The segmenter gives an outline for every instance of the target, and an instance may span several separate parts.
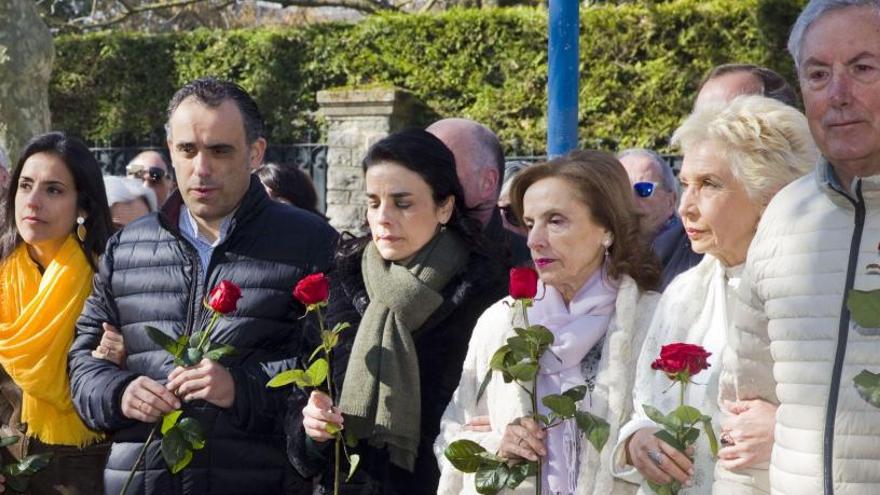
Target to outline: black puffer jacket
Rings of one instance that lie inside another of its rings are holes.
[[[419,360],[421,387],[421,437],[414,473],[409,472],[390,463],[386,449],[373,448],[363,441],[353,450],[361,456],[360,466],[350,483],[344,483],[341,492],[347,495],[435,495],[439,479],[439,471],[432,447],[439,430],[440,419],[459,382],[471,332],[483,311],[507,293],[507,276],[499,262],[473,253],[466,267],[448,283],[442,291],[444,302],[413,335]],[[338,322],[349,322],[353,327],[340,333],[340,343],[333,353],[334,384],[342,387],[349,356],[358,326],[369,302],[361,271],[361,258],[360,254],[339,257],[330,278],[330,301],[326,316],[329,329]],[[303,476],[310,477],[323,473],[320,492],[332,494],[333,464],[331,442],[319,446],[306,438],[302,425],[302,408],[307,404],[308,394],[296,389],[290,397],[290,409],[284,426],[288,431],[288,454],[292,463]],[[308,351],[317,346],[317,331],[309,324],[307,328]],[[343,479],[349,468],[342,459]]]
[[[158,440],[151,443],[145,456],[146,476],[140,470],[128,494],[271,494],[288,492],[295,476],[285,456],[282,425],[286,391],[265,388],[271,376],[292,366],[300,348],[302,332],[298,317],[305,311],[291,296],[291,287],[306,274],[327,269],[335,249],[336,233],[316,215],[269,200],[256,177],[232,220],[227,238],[215,248],[206,274],[193,247],[179,235],[178,218],[182,201],[179,192],[170,198],[161,212],[135,221],[111,239],[79,321],[68,361],[74,405],[89,427],[116,433],[104,476],[106,494],[118,494],[152,426],[125,418],[121,412],[121,397],[128,383],[143,374],[163,384],[174,367],[169,354],[150,341],[143,326],[151,325],[174,337],[202,329],[209,315],[201,303],[212,287],[227,278],[242,287],[242,297],[235,312],[218,323],[211,340],[236,347],[238,354],[222,359],[236,381],[234,406],[224,410],[201,400],[184,405],[185,415],[196,417],[207,432],[207,444],[181,473],[171,476],[161,456]],[[112,323],[122,330],[128,355],[125,370],[89,354],[100,342],[102,321]]]

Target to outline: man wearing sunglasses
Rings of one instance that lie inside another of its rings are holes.
[[[627,149],[618,154],[618,158],[626,170],[632,184],[636,203],[643,215],[643,227],[662,266],[661,289],[665,288],[674,277],[699,263],[703,256],[693,252],[680,219],[675,212],[678,199],[677,181],[671,168],[658,153],[645,149]]]
[[[168,165],[164,157],[158,151],[144,151],[135,156],[126,167],[126,175],[143,181],[144,187],[153,190],[156,195],[158,204],[162,205],[170,194],[176,189],[175,184]]]

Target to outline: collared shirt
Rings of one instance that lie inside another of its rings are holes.
[[[226,239],[234,212],[226,216],[221,223],[218,238],[212,243],[199,232],[198,224],[185,205],[182,205],[180,210],[178,226],[183,237],[190,242],[196,250],[199,256],[201,265],[203,270],[207,271],[210,260],[214,249]]]

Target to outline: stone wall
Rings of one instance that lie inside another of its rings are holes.
[[[54,49],[51,33],[38,14],[33,0],[0,0],[0,145],[7,149],[11,159],[15,160],[24,144],[33,136],[50,130],[50,117],[48,101],[48,86],[54,58]]]
[[[370,146],[391,133],[413,126],[423,126],[436,116],[407,91],[391,87],[372,87],[368,88],[349,88],[320,91],[317,96],[321,114],[325,117],[327,125],[327,207],[326,214],[331,220],[331,225],[341,231],[347,231],[357,234],[365,233],[365,207],[363,173],[361,169],[361,161]]]

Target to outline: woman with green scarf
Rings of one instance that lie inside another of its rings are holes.
[[[52,458],[48,466],[35,474],[30,482],[29,494],[93,494],[102,492],[102,473],[107,450],[100,433],[87,429],[72,405],[67,369],[67,352],[73,337],[75,323],[90,292],[93,272],[111,231],[110,215],[99,165],[83,143],[60,133],[49,133],[35,137],[25,148],[13,172],[0,223],[0,386],[0,437],[18,436],[22,439],[2,451],[4,464],[31,454],[50,453]]]
[[[484,252],[480,224],[465,215],[462,187],[457,177],[453,153],[434,135],[417,129],[394,134],[373,145],[363,160],[369,236],[342,242],[330,280],[330,296],[326,316],[328,326],[347,321],[352,327],[340,333],[340,344],[333,352],[333,380],[337,405],[323,392],[295,390],[287,423],[289,456],[295,467],[306,477],[321,475],[320,485],[333,487],[333,442],[325,427],[331,422],[341,426],[359,441],[354,450],[361,458],[356,474],[340,489],[344,494],[435,494],[440,473],[432,451],[441,416],[459,380],[470,334],[481,312],[506,293],[506,275],[500,261]],[[315,345],[304,344],[303,352],[307,358]],[[310,332],[308,341],[317,342],[317,332]],[[343,458],[343,473],[349,472]]]

